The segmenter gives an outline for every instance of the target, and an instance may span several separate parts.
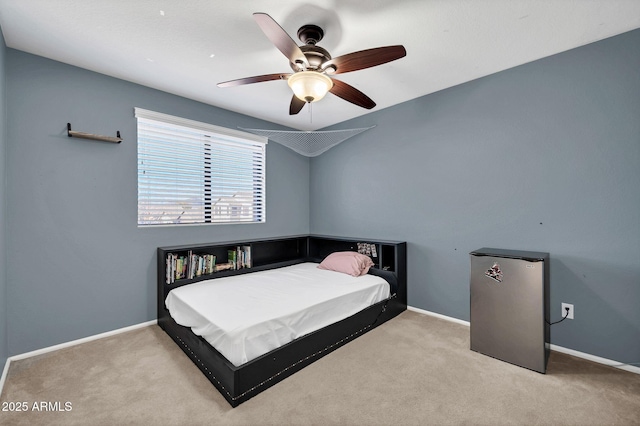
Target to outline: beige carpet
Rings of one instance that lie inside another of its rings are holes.
[[[442,425],[449,424],[492,425],[640,425],[640,375],[552,352],[546,376],[470,351],[468,327],[408,311],[395,319],[362,336],[234,409],[230,406],[192,363],[157,325],[12,363],[1,399],[3,410],[11,403],[26,402],[27,412],[0,411],[1,425],[336,425]],[[42,404],[55,411],[36,411]]]

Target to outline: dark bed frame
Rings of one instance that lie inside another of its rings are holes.
[[[158,324],[170,336],[220,392],[233,408],[343,345],[398,315],[407,308],[406,242],[377,241],[314,235],[307,235],[255,241],[242,241],[186,246],[162,247],[157,249],[158,279]],[[369,307],[345,319],[306,335],[238,367],[234,365],[202,338],[194,334],[190,328],[178,325],[169,314],[164,303],[169,291],[180,286],[204,280],[277,268],[310,261],[319,262],[330,253],[337,251],[357,251],[357,242],[372,244],[376,248],[377,256],[372,258],[375,265],[368,273],[385,278],[391,285],[392,297]],[[228,250],[240,246],[250,246],[253,267],[230,271],[222,271],[192,279],[180,279],[171,284],[166,283],[166,259],[168,254],[204,253],[216,255],[218,264],[226,262]]]

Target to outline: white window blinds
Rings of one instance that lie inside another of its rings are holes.
[[[138,226],[191,224],[265,222],[265,164],[267,138],[239,131],[135,108],[138,130]]]

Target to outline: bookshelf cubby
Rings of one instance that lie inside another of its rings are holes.
[[[399,244],[404,244],[393,241],[374,241],[362,239],[341,239],[334,237],[327,236],[311,235],[309,242],[309,256],[314,259],[320,261],[330,253],[338,251],[358,251],[358,244],[366,244],[375,247],[375,255],[370,255],[374,263],[374,267],[380,269],[394,272],[398,270],[398,266],[397,262],[398,256]]]

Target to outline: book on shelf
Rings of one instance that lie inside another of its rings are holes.
[[[214,266],[214,270],[215,272],[227,270],[231,270],[234,268],[234,264],[229,262],[227,263],[223,263],[217,264]]]
[[[243,258],[243,267],[246,268],[250,268],[252,267],[251,254],[251,246],[242,246]]]
[[[237,269],[237,254],[238,254],[236,249],[229,249],[227,252],[227,257],[228,261],[232,266],[231,270],[232,269]]]

